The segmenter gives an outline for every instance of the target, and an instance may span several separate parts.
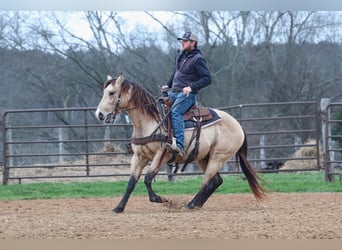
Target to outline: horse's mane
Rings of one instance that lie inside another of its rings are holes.
[[[122,84],[121,89],[121,95],[125,95],[130,91],[128,90],[132,89],[131,97],[131,101],[130,101],[133,105],[134,108],[140,108],[147,115],[153,118],[158,121],[160,118],[160,114],[157,107],[157,103],[155,97],[149,92],[147,90],[137,83],[133,82],[131,82],[125,79]],[[104,88],[106,88],[110,83],[114,83],[117,79],[112,79],[104,83]]]

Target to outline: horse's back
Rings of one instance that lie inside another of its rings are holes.
[[[223,140],[229,143],[233,143],[237,145],[239,149],[244,140],[244,132],[240,124],[233,116],[228,113],[224,111],[215,109],[215,110],[221,118],[220,122],[218,124],[217,131],[216,131],[218,138],[219,139]]]
[[[222,126],[228,132],[235,134],[240,134],[244,135],[243,130],[240,124],[233,116],[226,112],[221,110],[215,109],[213,110],[219,115],[221,119],[220,122],[220,126]]]
[[[201,158],[205,155],[209,154],[213,156],[218,157],[218,154],[221,155],[219,158],[226,160],[236,153],[242,145],[244,140],[244,132],[238,121],[232,116],[226,112],[217,109],[213,109],[220,117],[220,119],[211,125],[206,127],[202,128],[200,138],[200,153],[199,158]],[[193,132],[188,132],[188,140]]]

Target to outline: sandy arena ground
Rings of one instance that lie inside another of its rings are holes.
[[[203,208],[191,211],[184,209],[183,205],[190,200],[192,196],[168,196],[171,202],[164,204],[150,203],[147,197],[137,196],[131,197],[124,213],[115,214],[110,211],[118,202],[121,197],[41,200],[0,201],[0,239],[342,239],[342,193],[308,193],[294,194],[272,193],[263,205],[257,203],[251,194],[213,195],[208,201]]]

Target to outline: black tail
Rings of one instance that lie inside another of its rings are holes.
[[[244,133],[245,139],[244,137],[244,141],[237,154],[239,159],[240,165],[243,172],[254,195],[255,197],[258,201],[262,201],[266,196],[266,190],[259,184],[258,180],[260,180],[255,171],[250,164],[247,159],[247,143],[246,134]]]

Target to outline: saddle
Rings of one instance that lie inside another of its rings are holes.
[[[195,121],[199,120],[203,122],[206,121],[212,120],[213,118],[212,112],[210,112],[210,109],[206,107],[199,106],[196,104],[195,103],[185,114],[184,112],[183,118],[185,122],[188,121]],[[170,98],[168,97],[162,97],[158,98],[158,100],[159,102],[164,103],[164,104],[168,110],[171,108],[172,104],[172,102]]]
[[[199,120],[203,121],[207,121],[213,119],[213,115],[212,115],[207,107],[201,107],[196,104],[190,108],[183,116],[184,121],[201,119]]]
[[[205,125],[210,124],[220,119],[220,118],[215,111],[206,107],[199,106],[195,103],[188,111],[184,113],[183,117],[185,125],[185,129],[194,129],[188,146],[186,150],[188,150],[191,144],[195,141],[195,145],[193,149],[185,161],[181,171],[183,172],[188,164],[194,160],[198,153],[199,146],[200,140],[199,141],[202,126]],[[164,105],[163,112],[167,119],[165,125],[167,129],[169,134],[168,138],[172,138],[171,133],[172,129],[169,115],[168,115],[172,105],[172,101],[170,97],[158,97],[158,101]],[[176,164],[176,168],[174,172],[176,173],[178,169],[178,164]],[[175,159],[173,158],[170,162],[171,162]]]

